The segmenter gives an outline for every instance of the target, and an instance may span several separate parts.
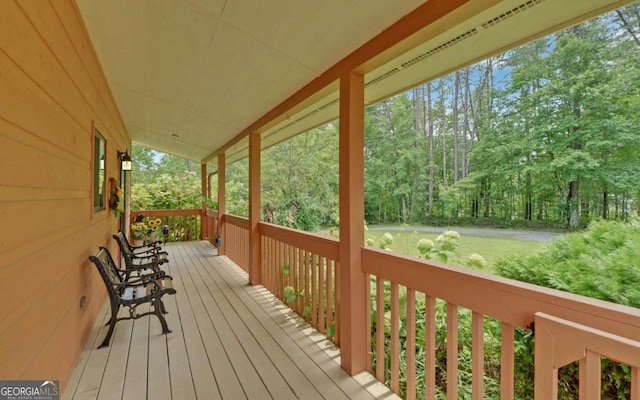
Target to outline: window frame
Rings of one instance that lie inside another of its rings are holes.
[[[106,151],[107,143],[104,137],[97,128],[93,128],[93,175],[93,212],[106,211],[106,169],[107,165],[106,158]]]

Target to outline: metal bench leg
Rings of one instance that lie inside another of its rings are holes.
[[[164,306],[160,298],[157,298],[154,302],[154,314],[157,316],[160,321],[162,328],[162,333],[165,334],[173,332],[168,328],[168,327],[167,323],[163,315]]]
[[[115,315],[117,315],[120,307],[120,304],[116,304],[116,310]],[[104,326],[107,326],[111,324],[112,318],[110,320],[106,322]],[[113,308],[113,303],[112,306]]]
[[[168,310],[167,312],[163,302],[159,299],[160,310],[162,314],[168,314]]]
[[[105,338],[98,348],[98,349],[106,347],[110,346],[109,345],[110,339],[113,333],[117,320],[117,315],[119,307],[119,305],[115,304],[114,303],[112,299],[111,301],[111,318],[109,322],[109,328],[107,334]]]

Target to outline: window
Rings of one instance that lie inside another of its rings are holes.
[[[93,200],[94,212],[105,210],[105,202],[106,170],[105,166],[106,150],[106,142],[104,138],[98,130],[94,130],[93,163]]]

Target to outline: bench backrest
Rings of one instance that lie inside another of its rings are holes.
[[[133,251],[130,246],[124,234],[120,229],[117,234],[113,235],[113,237],[117,242],[124,257],[130,260],[133,256]]]
[[[101,247],[99,251],[95,256],[90,256],[89,258],[96,266],[111,296],[119,296],[115,289],[115,286],[122,282],[122,278],[117,267],[107,248]]]

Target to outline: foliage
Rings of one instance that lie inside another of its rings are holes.
[[[148,228],[147,224],[141,221],[139,222],[134,222],[130,227],[132,237],[136,240],[143,240],[147,234]]]
[[[162,218],[141,218],[140,220],[135,222],[131,224],[130,228],[133,239],[140,240],[145,240],[148,242],[159,240],[162,233]]]
[[[418,249],[423,257],[427,259],[435,259],[441,261],[446,262],[453,258],[457,255],[458,241],[461,238],[457,231],[446,231],[435,239],[435,243],[428,239],[421,239],[417,245]]]
[[[124,191],[120,186],[116,186],[111,198],[110,202],[110,206],[113,211],[115,217],[118,219],[124,210]]]
[[[263,152],[262,162],[261,193],[263,212],[262,220],[306,231],[314,231],[323,226],[335,225],[337,221],[338,197],[338,146],[338,131],[335,125],[330,123],[272,147]]]
[[[636,220],[629,223],[602,220],[592,222],[586,231],[569,234],[555,240],[549,247],[548,251],[529,256],[512,257],[496,263],[496,273],[505,277],[634,307],[640,307],[640,223]],[[603,376],[602,399],[629,398],[629,373],[628,368],[604,360],[603,365]],[[577,370],[575,365],[562,370],[560,376],[561,385],[567,389],[560,398],[572,399],[578,396],[574,393],[577,380]],[[532,371],[533,366],[532,352],[530,357],[519,363],[518,369]],[[521,338],[520,344],[526,350],[533,346],[532,337]],[[523,373],[519,376],[528,379],[533,379]]]
[[[132,175],[132,210],[180,209],[189,209],[200,208],[204,200],[210,207],[217,207],[217,202],[210,199],[203,198],[201,191],[201,183],[199,172],[195,171],[195,162],[167,154],[159,153],[141,146],[133,145],[132,150],[132,158],[134,159]]]
[[[554,241],[547,251],[532,256],[522,257],[513,257],[497,262],[495,268],[496,273],[502,276],[518,280],[634,307],[640,307],[640,224],[636,221],[627,223],[601,220],[592,222],[587,230],[562,236]]]
[[[377,247],[384,250],[392,250],[388,247],[393,244],[393,234],[386,232],[381,236],[379,240],[372,236],[368,237],[366,240],[366,245],[371,246]]]

